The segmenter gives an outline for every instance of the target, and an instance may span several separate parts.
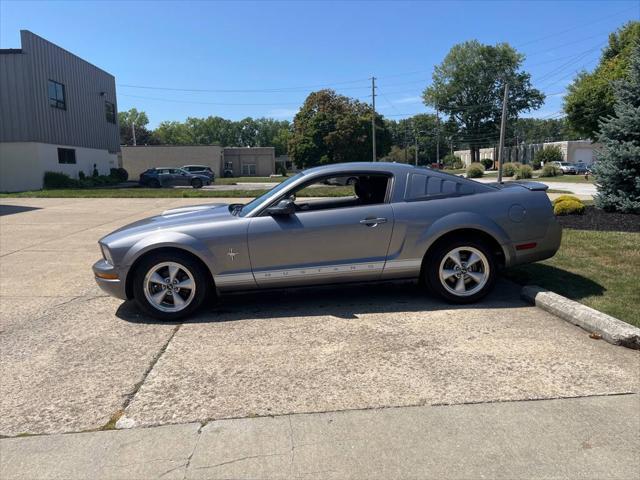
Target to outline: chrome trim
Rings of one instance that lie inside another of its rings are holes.
[[[422,263],[422,259],[411,259],[407,260],[395,260],[387,261],[384,268],[385,271],[389,270],[410,269],[419,269]]]
[[[317,277],[330,276],[338,274],[358,274],[364,272],[381,272],[384,266],[384,261],[379,262],[369,262],[353,264],[330,265],[322,266],[314,266],[283,270],[271,270],[254,272],[254,276],[257,282],[267,283],[273,281],[278,281],[284,279],[295,279]]]
[[[252,285],[255,286],[255,280],[253,274],[250,272],[243,272],[245,273],[224,274],[214,276],[214,282],[218,288],[226,288],[238,286],[239,287]]]

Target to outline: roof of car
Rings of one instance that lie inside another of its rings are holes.
[[[384,171],[390,171],[396,173],[405,172],[412,169],[416,169],[416,167],[407,164],[391,162],[349,162],[347,163],[341,163],[325,165],[311,168],[303,171],[305,174],[314,173],[319,173],[325,171],[328,173],[336,172],[337,173],[348,171],[361,170]]]

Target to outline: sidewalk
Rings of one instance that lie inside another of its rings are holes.
[[[0,479],[55,479],[223,478],[228,479],[322,478],[444,478],[449,479],[506,478],[640,478],[640,394],[567,399],[442,406],[410,407],[238,419],[127,430],[0,439]]]

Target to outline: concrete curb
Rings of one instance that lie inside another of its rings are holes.
[[[588,332],[600,334],[604,340],[611,344],[623,346],[634,349],[640,349],[640,329],[608,315],[535,285],[524,286],[521,292],[521,298],[575,325],[579,326]]]

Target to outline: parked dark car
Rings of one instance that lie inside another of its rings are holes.
[[[209,177],[213,183],[215,179],[215,174],[211,168],[211,167],[203,165],[187,165],[182,167],[182,169],[190,173],[194,174],[205,175]]]
[[[576,174],[587,174],[589,171],[589,167],[587,167],[587,165],[582,162],[578,162],[578,163],[573,164],[575,171],[576,169]]]
[[[191,186],[194,188],[200,188],[204,185],[210,185],[211,179],[206,175],[190,173],[180,168],[162,167],[149,169],[141,174],[139,180],[139,184],[145,186],[155,188],[177,186]]]

